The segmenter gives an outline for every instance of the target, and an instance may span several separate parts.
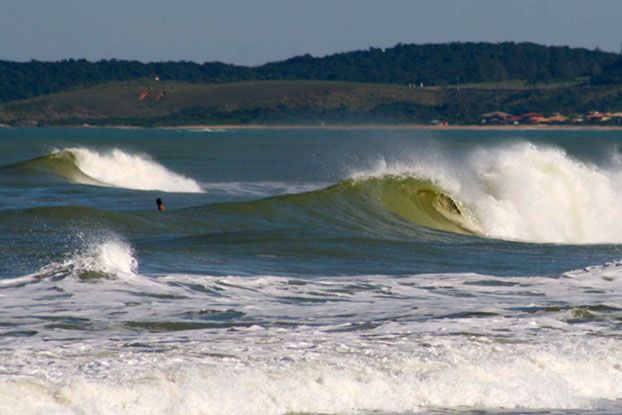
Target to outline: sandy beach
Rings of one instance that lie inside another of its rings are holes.
[[[461,130],[520,131],[575,130],[596,130],[600,131],[613,130],[622,130],[622,125],[493,125],[446,125],[442,126],[423,124],[315,124],[222,124],[218,125],[190,125],[157,127],[159,128],[174,129],[237,130],[268,129],[280,130],[301,129],[353,130],[372,129],[392,129],[406,130],[417,129],[440,130]],[[118,128],[134,128],[130,126],[118,126]]]

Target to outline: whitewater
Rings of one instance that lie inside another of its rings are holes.
[[[314,130],[208,130],[8,129],[0,134],[0,414],[406,414],[415,413],[438,414],[617,414],[622,408],[622,248],[621,161],[617,131],[564,131]],[[170,210],[158,213],[154,200],[162,197]]]

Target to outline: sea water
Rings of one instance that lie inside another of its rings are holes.
[[[529,131],[390,129],[40,129],[0,129],[0,414],[493,414],[614,414],[622,412],[622,156],[620,131]],[[158,213],[154,199],[161,197],[169,210]]]

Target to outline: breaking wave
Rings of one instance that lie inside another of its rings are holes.
[[[527,143],[517,144],[473,151],[457,160],[426,154],[411,162],[380,162],[373,168],[351,174],[349,178],[322,189],[303,193],[283,195],[255,201],[223,204],[214,209],[220,214],[240,216],[242,223],[250,222],[249,216],[260,217],[279,222],[296,221],[296,225],[305,226],[316,224],[335,229],[356,229],[387,237],[408,233],[412,225],[454,233],[476,235],[488,238],[528,242],[571,244],[622,243],[622,166],[614,160],[607,165],[590,164],[572,157],[562,149]],[[146,156],[129,154],[117,149],[101,153],[83,148],[69,148],[16,165],[22,168],[50,171],[69,180],[80,183],[133,189],[178,192],[204,192],[203,188],[194,180],[172,172]],[[184,213],[193,222],[201,212],[194,210]],[[271,215],[275,208],[279,216]]]
[[[531,143],[520,143],[509,146],[472,152],[466,159],[455,162],[446,161],[402,163],[392,165],[382,162],[369,171],[356,173],[354,177],[360,182],[380,181],[396,183],[396,177],[400,177],[400,186],[406,186],[414,180],[426,180],[434,185],[430,189],[433,193],[422,193],[416,185],[405,191],[427,197],[431,196],[436,202],[432,205],[437,209],[440,204],[453,213],[451,220],[455,223],[456,215],[468,224],[465,228],[486,237],[530,242],[575,244],[598,243],[622,243],[622,190],[621,186],[622,170],[617,162],[607,166],[600,166],[589,164],[571,157],[563,149],[539,146]],[[424,225],[429,224],[400,209],[402,215]],[[400,205],[415,213],[411,206]]]
[[[137,263],[131,246],[120,238],[110,237],[99,241],[93,241],[69,256],[64,260],[49,264],[33,274],[11,279],[0,279],[0,287],[7,287],[23,285],[43,280],[62,280],[70,276],[80,281],[85,281],[89,282],[103,279],[126,278],[130,279],[136,276]]]
[[[155,190],[167,192],[196,193],[204,192],[202,187],[194,180],[169,170],[146,155],[142,154],[132,154],[119,149],[101,152],[81,147],[56,150],[47,155],[23,162],[11,167],[21,167],[31,171],[39,171],[50,172],[72,182],[91,185],[140,190]]]
[[[349,179],[332,186],[319,190],[301,194],[281,196],[256,202],[258,211],[265,202],[274,205],[283,204],[292,207],[291,211],[306,211],[313,220],[320,219],[342,225],[359,226],[379,234],[412,224],[449,232],[468,234],[479,233],[478,226],[467,207],[442,188],[425,178],[386,175],[379,177],[372,177],[364,179]]]

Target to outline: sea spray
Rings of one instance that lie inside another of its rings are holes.
[[[493,237],[539,242],[570,243],[601,243],[622,242],[622,195],[616,191],[616,186],[612,178],[618,172],[588,164],[572,158],[564,151],[558,148],[537,146],[529,142],[503,148],[477,151],[471,158],[472,180],[461,195],[472,205],[486,233]]]
[[[617,183],[622,171],[614,165],[609,167],[592,165],[573,158],[562,149],[528,143],[509,144],[473,151],[459,161],[436,157],[433,163],[415,158],[411,161],[388,163],[382,159],[371,169],[354,172],[351,177],[359,181],[374,178],[409,177],[428,180],[457,203],[462,204],[467,208],[482,235],[493,238],[531,242],[577,244],[622,242],[622,193]]]
[[[97,280],[101,278],[135,277],[138,265],[131,245],[114,235],[98,238],[94,237],[86,238],[79,234],[78,239],[83,240],[83,246],[68,254],[66,260],[51,263],[27,278],[37,280],[52,278],[56,279],[68,277],[74,277],[84,281]],[[22,280],[26,277],[22,277],[15,279],[7,279],[0,282],[6,285]]]
[[[91,180],[82,180],[81,176],[69,178],[84,184],[93,184],[93,180],[100,185],[114,187],[139,190],[157,190],[167,192],[201,193],[204,189],[194,180],[173,172],[153,160],[145,154],[132,154],[116,148],[105,152],[99,152],[83,147],[77,147],[54,151],[53,155],[58,157],[69,153],[73,159],[77,168]]]

